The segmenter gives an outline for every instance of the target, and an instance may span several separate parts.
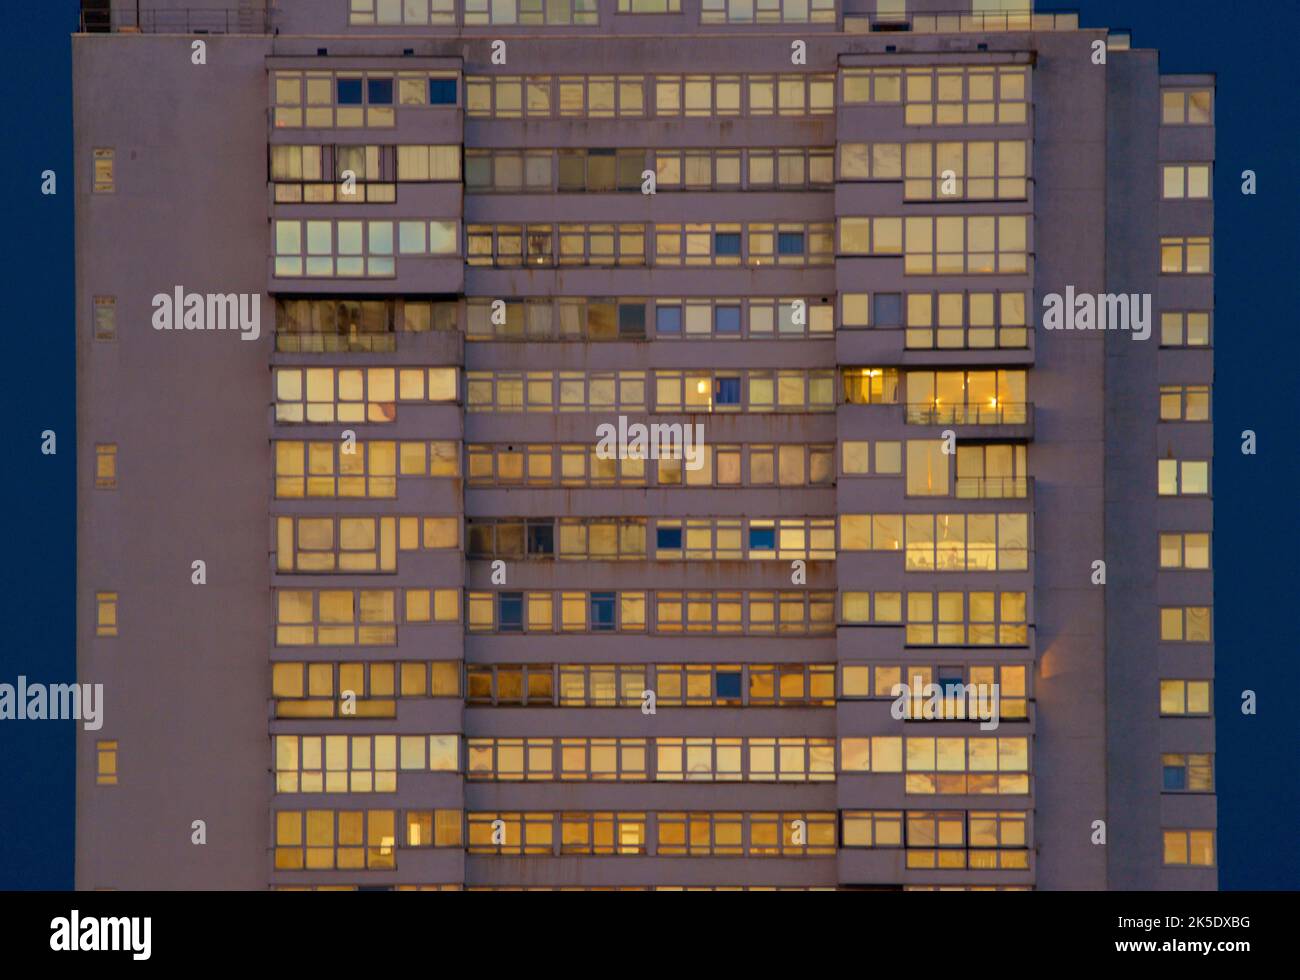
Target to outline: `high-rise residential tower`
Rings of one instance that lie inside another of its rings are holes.
[[[204,0],[204,10],[170,0],[86,1],[75,45],[80,680],[105,684],[104,727],[78,733],[76,876],[78,888],[1212,888],[1216,887],[1211,540],[1214,79],[1160,74],[1156,51],[1014,0]]]

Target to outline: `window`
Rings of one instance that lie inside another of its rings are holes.
[[[1209,199],[1211,195],[1211,164],[1175,164],[1161,166],[1162,175],[1161,196],[1165,199]]]
[[[118,785],[118,742],[114,740],[96,740],[96,785]]]
[[[1163,607],[1160,611],[1160,639],[1165,642],[1203,642],[1207,643],[1211,641],[1210,619],[1210,608],[1206,605],[1192,607]]]
[[[947,496],[949,492],[949,463],[951,455],[946,449],[946,443],[942,440],[907,440],[907,469],[906,492],[908,496]]]
[[[114,158],[114,150],[110,148],[93,148],[93,180],[92,189],[93,193],[113,193],[115,189]]]
[[[111,342],[117,340],[115,296],[96,296],[93,300],[93,321],[94,339],[98,341]]]
[[[842,472],[846,475],[866,475],[870,473],[880,476],[890,476],[899,475],[902,471],[902,443],[895,441],[877,441],[875,445],[874,462],[874,470],[872,464],[871,444],[867,441],[851,441],[842,441]]]
[[[1160,715],[1165,716],[1188,716],[1192,715],[1209,716],[1212,712],[1211,681],[1203,680],[1161,679],[1160,684]]]
[[[1212,90],[1165,90],[1161,92],[1162,125],[1211,125],[1213,110]]]
[[[1214,830],[1164,830],[1163,835],[1163,865],[1171,866],[1213,867],[1215,862],[1214,855]]]
[[[1187,532],[1185,533],[1160,533],[1159,539],[1160,567],[1168,569],[1182,568],[1187,569],[1210,569],[1210,537],[1208,533]]]
[[[1182,237],[1167,237],[1161,237],[1160,256],[1162,274],[1211,274],[1211,253],[1210,238],[1206,236]]]
[[[1209,754],[1167,754],[1162,754],[1162,788],[1164,792],[1213,792],[1213,756]]]
[[[455,105],[457,100],[457,84],[455,78],[442,78],[430,77],[428,85],[428,104],[433,105]]]
[[[1210,342],[1210,314],[1206,312],[1163,312],[1161,316],[1161,346],[1167,347],[1196,346],[1208,346]]]
[[[464,24],[471,25],[594,25],[598,22],[596,0],[553,0],[544,5],[528,0],[465,0],[464,11]]]
[[[96,637],[118,637],[118,592],[96,592]]]
[[[1203,496],[1209,494],[1209,462],[1168,459],[1158,460],[1158,493],[1162,496]]]
[[[117,444],[95,444],[95,488],[100,489],[117,489]]]
[[[462,664],[458,661],[429,662],[359,662],[329,663],[277,662],[273,665],[272,692],[276,702],[276,717],[297,719],[324,718],[396,718],[396,697],[435,697],[460,698]],[[351,692],[354,697],[344,698],[345,692]]]
[[[618,0],[618,14],[660,14],[681,13],[680,0]]]
[[[1210,417],[1210,385],[1160,385],[1160,421],[1207,421]]]
[[[900,386],[900,376],[897,368],[842,368],[841,379],[844,395],[844,401],[848,404],[860,405],[875,404],[897,404],[899,400]]]

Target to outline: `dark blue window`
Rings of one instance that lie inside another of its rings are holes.
[[[368,102],[372,105],[391,105],[393,101],[393,79],[368,79]]]
[[[720,335],[740,335],[740,307],[720,306],[715,308],[715,332]]]
[[[429,104],[434,105],[456,105],[456,79],[429,79]]]
[[[741,237],[739,233],[715,233],[714,251],[716,256],[741,256]]]
[[[736,377],[724,377],[715,379],[715,404],[720,405],[741,405],[741,394],[740,379]]]
[[[591,613],[591,631],[614,631],[616,627],[615,612],[615,592],[592,592],[590,605]]]
[[[804,255],[804,234],[800,232],[780,232],[778,236],[778,255]]]
[[[722,671],[716,672],[716,691],[717,697],[730,699],[741,700],[741,671]]]
[[[521,632],[523,628],[523,594],[519,592],[504,592],[499,595],[498,628],[500,632]]]
[[[677,335],[681,333],[681,320],[682,312],[680,307],[674,306],[658,306],[656,310],[656,330],[658,334]]]
[[[1180,766],[1163,766],[1163,788],[1167,791],[1180,791],[1186,789],[1186,771],[1184,767]]]
[[[549,523],[529,523],[527,531],[527,551],[530,556],[547,555],[554,555],[554,526]]]
[[[342,105],[362,105],[362,81],[358,78],[339,78],[337,82],[337,104]]]
[[[681,549],[682,545],[682,528],[662,527],[657,529],[656,535],[656,544],[658,549],[669,550]]]
[[[750,527],[749,532],[749,548],[756,550],[771,550],[775,548],[775,528]]]
[[[878,327],[893,327],[901,325],[902,319],[902,294],[877,293],[874,298],[874,325]]]

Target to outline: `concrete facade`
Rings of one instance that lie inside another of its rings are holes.
[[[436,3],[282,0],[192,11],[181,2],[114,3],[73,40],[77,169],[80,681],[105,683],[105,727],[78,735],[77,888],[1216,888],[1212,716],[1172,710],[1172,683],[1213,681],[1212,574],[1190,537],[1171,568],[1168,536],[1211,532],[1209,469],[1212,339],[1161,327],[1164,314],[1213,314],[1213,273],[1169,271],[1175,240],[1213,235],[1210,196],[1170,196],[1167,166],[1213,167],[1213,78],[1159,75],[1157,55],[1069,16],[987,12],[1020,4],[933,2],[778,3],[773,23],[747,23],[743,5],[682,0],[674,13],[642,13],[639,0],[548,3]],[[701,425],[712,454],[708,484],[672,483],[661,461],[611,477],[586,452],[621,414],[631,422]],[[918,674],[924,682],[1001,683],[1001,724],[893,717],[890,681]],[[262,333],[154,329],[154,297],[180,286],[199,294],[258,294]],[[1044,328],[1044,298],[1066,293],[1151,295],[1151,335]],[[1175,494],[1158,494],[1157,460],[1186,461]],[[357,318],[344,328],[306,326],[303,300],[318,314]],[[1203,260],[1193,241],[1178,246],[1185,271]],[[366,200],[344,199],[347,168]],[[116,337],[103,338],[109,296]]]

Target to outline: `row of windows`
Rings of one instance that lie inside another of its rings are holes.
[[[834,592],[792,590],[772,591],[633,591],[536,591],[466,592],[467,628],[472,632],[511,633],[589,632],[710,633],[786,634],[829,633],[834,629]]]
[[[720,369],[716,370],[594,371],[467,371],[467,410],[471,412],[560,412],[641,411],[649,409],[660,412],[829,412],[834,410],[834,370],[827,369],[804,370]],[[654,384],[654,406],[647,404],[647,379]]]
[[[461,180],[461,145],[367,145],[271,144],[270,149],[270,173],[275,203],[395,203],[397,182],[457,181]]]
[[[616,707],[641,708],[647,703],[646,692],[654,691],[656,707],[831,707],[835,701],[835,664],[695,664],[682,664],[471,664],[466,667],[466,702],[472,705],[548,707]]]
[[[648,339],[798,339],[810,336],[830,336],[834,329],[834,305],[812,298],[739,297],[735,298],[655,298],[549,297],[532,299],[466,299],[466,339],[502,341],[636,341]]]
[[[276,702],[276,717],[308,719],[349,718],[396,718],[396,698],[462,697],[462,665],[460,661],[426,661],[422,662],[277,662],[272,665],[272,695]]]
[[[1028,566],[1028,515],[1011,513],[995,514],[869,514],[842,514],[839,518],[839,550],[844,551],[905,551],[905,570],[910,571],[992,571],[1025,570]]]
[[[1029,793],[1029,738],[1016,736],[983,737],[873,736],[840,738],[839,771],[843,773],[903,773],[905,793],[912,794],[1025,795]]]
[[[817,298],[653,298],[550,297],[531,299],[467,299],[466,339],[504,341],[637,341],[646,339],[797,338],[830,334],[835,328],[833,306]],[[840,297],[840,328],[905,328],[905,347],[951,349],[1027,346],[1026,295],[1021,291],[967,292],[843,293]],[[395,351],[395,333],[458,329],[457,303],[407,299],[329,299],[277,299],[277,350],[294,352]],[[1177,311],[1161,313],[1161,346],[1208,346],[1211,321],[1208,312]],[[111,317],[113,297],[96,297],[97,340],[115,339],[115,325],[101,333],[99,326]],[[1204,402],[1208,413],[1208,389],[1184,385],[1192,420]]]
[[[460,593],[458,589],[432,589],[407,588],[403,589],[276,589],[276,644],[282,646],[322,645],[327,646],[375,645],[396,646],[399,600],[402,622],[407,624],[460,623]]]
[[[298,298],[276,297],[276,350],[282,352],[318,353],[346,351],[369,352],[391,352],[396,350],[397,332],[416,334],[459,330],[458,303],[408,298],[342,298],[332,296],[317,298]]]
[[[684,465],[680,444],[660,444],[657,459],[634,458],[630,451],[625,458],[601,458],[596,447],[588,444],[467,444],[468,485],[473,486],[593,487],[612,486],[684,486],[688,487],[741,486],[832,486],[835,478],[834,444],[760,444],[706,445],[693,447],[696,466]]]
[[[844,293],[840,294],[841,328],[905,328],[904,342],[907,349],[987,349],[997,347],[1023,348],[1028,345],[1027,295],[1021,291],[955,291],[951,292],[865,293]]]
[[[839,144],[839,179],[843,181],[904,181],[904,200],[978,200],[1023,199],[1027,198],[1029,161],[1028,144],[1024,139],[999,141],[887,142],[843,142]]]
[[[571,664],[464,664],[464,700],[471,705],[491,706],[643,708],[647,692],[654,692],[656,707],[831,707],[837,699],[834,664],[698,664]],[[288,662],[273,663],[272,690],[278,718],[394,718],[396,698],[462,697],[460,661],[404,662]],[[944,703],[967,696],[966,685],[999,686],[1001,716],[1006,721],[1027,718],[1027,667],[1013,664],[928,666],[851,663],[840,665],[839,699],[896,699],[896,685],[906,684],[919,699],[935,684]],[[335,711],[346,691],[355,702],[351,711]]]
[[[835,560],[835,519],[830,517],[734,518],[651,518],[605,517],[467,518],[468,556],[471,560],[629,560],[647,558],[660,561],[705,560]],[[647,538],[653,546],[647,551]]]
[[[426,735],[274,735],[274,771],[276,793],[384,793],[397,791],[398,770],[460,772],[460,736],[455,734]]]
[[[910,696],[903,701],[903,718],[927,718],[927,703],[934,694],[939,699],[937,720],[984,717],[993,717],[992,685],[998,684],[997,715],[1001,721],[1023,720],[1028,717],[1027,667],[1013,664],[979,665],[900,666],[864,664],[841,664],[840,699],[857,699],[896,700],[903,692],[895,690],[899,684],[906,685]]]
[[[309,220],[305,221],[278,219],[274,223],[275,275],[282,277],[306,277],[390,278],[396,275],[396,257],[446,257],[459,255],[459,223],[454,220]]]
[[[472,780],[513,781],[834,781],[836,754],[834,737],[684,737],[523,737],[467,738],[463,772]],[[1028,738],[965,736],[880,736],[840,739],[839,772],[905,773],[906,792],[923,794],[1023,794],[1028,792]],[[396,792],[398,771],[461,771],[458,734],[439,735],[275,736],[276,792]]]
[[[835,255],[830,222],[644,224],[640,223],[603,224],[470,224],[466,230],[466,263],[471,266],[633,265],[723,267],[786,265],[830,265]],[[652,246],[652,254],[647,256],[647,238]]]
[[[905,593],[892,591],[846,591],[841,593],[842,624],[851,625],[899,625],[906,619],[905,639],[906,645],[975,646],[1024,646],[1028,641],[1026,593],[1021,591],[974,591],[967,593],[959,591],[909,591]]]
[[[1028,217],[1023,215],[988,216],[844,217],[839,219],[839,254],[845,256],[903,256],[903,270],[906,275],[1025,274],[1028,266]]]
[[[784,116],[829,115],[834,111],[834,73],[787,73],[783,74],[592,75],[556,76],[468,75],[464,78],[466,111],[468,118],[594,118]]]
[[[326,70],[292,71],[277,70],[273,73],[273,123],[276,128],[325,128],[393,127],[396,122],[396,107],[457,106],[458,73],[432,71],[332,71]]]
[[[906,848],[906,866],[910,869],[1028,869],[1027,813],[1019,811],[877,811],[845,810],[841,812],[841,848]]]
[[[505,192],[642,192],[645,170],[655,172],[655,191],[682,190],[833,189],[835,179],[832,148],[803,147],[722,149],[577,148],[573,149],[477,149],[465,148],[465,190],[470,193]]]
[[[834,782],[834,738],[776,737],[703,737],[609,738],[466,738],[466,775],[470,781],[557,781],[758,782]]]
[[[1162,459],[1158,461],[1157,484],[1159,496],[1201,496],[1208,495],[1210,491],[1209,483],[1210,465],[1207,460],[1192,460]]]
[[[313,441],[279,440],[274,443],[275,497],[283,498],[396,498],[398,477],[455,477],[460,475],[460,445],[454,441],[357,441],[351,453],[339,441]]]
[[[945,67],[872,68],[846,68],[841,71],[841,102],[845,106],[903,104],[905,124],[911,126],[948,125],[1023,125],[1028,119],[1027,98],[1028,68],[1016,66],[949,66]]]
[[[742,560],[834,560],[837,550],[835,517],[725,518],[607,517],[467,518],[467,556],[472,560]],[[1027,569],[1028,514],[843,514],[839,516],[839,551],[904,551],[907,571],[982,571]],[[397,551],[456,549],[460,545],[459,517],[281,516],[276,518],[276,569],[282,572],[356,572],[395,571]],[[1161,537],[1162,568],[1166,544]]]
[[[425,368],[324,368],[274,368],[275,420],[282,423],[390,422],[395,421],[397,402],[455,403],[458,398],[458,369],[454,367]]]
[[[455,549],[460,545],[460,519],[453,517],[397,517],[393,516],[329,517],[281,516],[276,518],[276,544],[275,569],[282,573],[321,573],[396,572],[398,551]]]

